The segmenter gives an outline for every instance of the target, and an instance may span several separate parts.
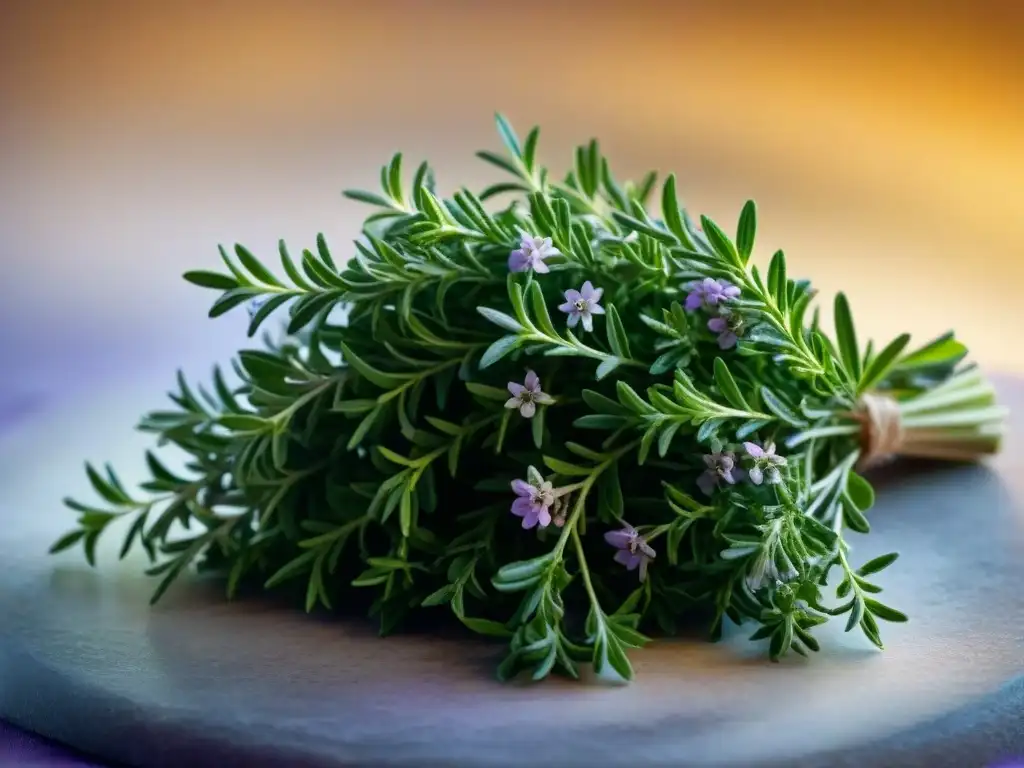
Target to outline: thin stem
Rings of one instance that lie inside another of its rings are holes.
[[[571,533],[579,564],[579,568],[584,584],[585,589],[587,593],[591,603],[595,609],[600,609],[600,604],[592,583],[583,548],[581,539],[577,530],[573,527]]]
[[[580,492],[574,504],[573,509],[553,550],[555,559],[561,558],[569,537],[575,530],[579,519],[584,509],[587,496],[594,484],[603,472],[620,458],[640,445],[641,440],[635,440],[613,453],[604,461],[596,466],[592,472],[580,485]]]

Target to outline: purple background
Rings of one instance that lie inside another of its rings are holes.
[[[54,743],[16,728],[4,722],[0,722],[0,765],[4,768],[17,766],[27,768],[35,766],[53,768],[100,768],[105,764],[94,762],[88,758]]]

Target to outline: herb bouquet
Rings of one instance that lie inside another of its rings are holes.
[[[373,207],[351,261],[336,261],[323,237],[296,259],[281,242],[278,271],[240,245],[221,254],[227,272],[189,271],[187,281],[218,292],[211,318],[248,304],[250,337],[272,316],[287,317],[287,332],[239,352],[230,377],[215,369],[210,388],[192,387],[179,375],[172,408],[145,415],[140,427],[186,455],[180,470],[147,453],[149,480],[130,493],[111,469],[86,468],[103,507],[65,501],[79,514],[78,527],[55,543],[53,552],[81,543],[91,564],[98,538],[115,519],[131,520],[121,554],[141,545],[160,579],[153,601],[190,565],[225,577],[229,596],[250,579],[271,588],[303,583],[306,609],[365,607],[386,633],[428,611],[448,610],[472,632],[508,639],[500,676],[575,674],[583,661],[600,673],[632,678],[627,649],[643,646],[653,632],[671,633],[683,617],[707,617],[714,638],[727,620],[758,625],[751,639],[767,639],[770,658],[819,649],[812,630],[834,616],[881,648],[879,621],[905,622],[904,614],[880,601],[875,577],[898,558],[895,552],[859,565],[852,561],[846,532],[867,533],[873,488],[857,471],[893,454],[971,460],[997,450],[1004,414],[979,371],[961,364],[967,349],[949,334],[911,352],[904,334],[880,348],[859,343],[847,299],[835,297],[833,335],[820,326],[810,283],[790,278],[782,250],[762,270],[751,263],[757,220],[753,201],[743,206],[734,238],[705,216],[697,224],[679,204],[674,176],[668,176],[654,205],[655,173],[636,183],[617,183],[595,141],[577,149],[573,171],[557,182],[536,162],[537,128],[521,141],[500,115],[496,122],[506,153],[478,153],[508,177],[477,194],[465,189],[444,200],[424,163],[406,186],[400,154],[382,169],[380,191],[345,193]]]

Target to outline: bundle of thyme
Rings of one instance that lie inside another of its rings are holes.
[[[591,661],[597,673],[632,678],[627,652],[691,616],[706,616],[715,638],[726,620],[758,625],[751,639],[767,639],[770,658],[818,650],[813,628],[835,616],[882,648],[879,622],[905,622],[906,615],[880,601],[876,576],[896,560],[896,552],[856,565],[846,533],[867,533],[874,492],[858,470],[894,454],[971,460],[997,450],[1004,417],[991,387],[974,367],[961,365],[967,350],[950,333],[910,352],[905,334],[878,348],[860,344],[846,297],[835,297],[833,335],[820,326],[810,283],[790,278],[782,250],[762,270],[751,263],[756,227],[755,203],[743,206],[734,238],[705,216],[696,221],[680,205],[673,175],[658,187],[653,172],[637,183],[617,182],[595,141],[577,148],[573,169],[559,182],[536,162],[537,128],[522,141],[499,115],[504,154],[477,153],[507,177],[477,194],[464,188],[443,199],[425,162],[407,183],[399,153],[382,170],[379,191],[344,193],[373,207],[350,261],[337,261],[323,237],[295,258],[281,241],[278,270],[240,245],[220,252],[227,272],[189,271],[187,281],[218,292],[211,318],[248,305],[252,338],[270,317],[287,318],[287,330],[237,354],[229,375],[217,368],[208,387],[192,386],[179,374],[172,407],[145,415],[139,427],[186,457],[179,468],[147,452],[148,480],[131,493],[111,469],[86,468],[103,507],[65,500],[81,516],[52,552],[80,543],[92,564],[98,537],[117,519],[131,520],[121,553],[144,547],[160,580],[153,601],[189,566],[225,577],[229,597],[251,579],[270,588],[303,583],[306,609],[365,606],[386,634],[421,612],[448,610],[471,631],[509,642],[499,675],[577,673],[579,663]]]

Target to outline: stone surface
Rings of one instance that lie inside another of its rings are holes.
[[[0,558],[0,717],[105,758],[141,766],[450,766],[579,765],[602,766],[919,766],[986,766],[1024,757],[1024,535],[1023,384],[1003,381],[1000,393],[1015,412],[1005,452],[985,466],[914,470],[897,466],[880,486],[871,536],[854,539],[857,561],[897,548],[903,557],[884,577],[886,601],[910,614],[910,624],[883,626],[888,650],[879,654],[837,625],[820,634],[824,650],[813,659],[770,664],[738,635],[719,645],[663,641],[634,655],[638,678],[630,688],[611,688],[550,681],[536,686],[502,686],[494,681],[495,647],[439,637],[376,638],[370,626],[311,617],[264,599],[225,603],[218,588],[193,581],[171,591],[156,609],[146,603],[152,585],[133,556],[118,564],[116,535],[100,547],[98,569],[88,569],[78,551],[50,558],[45,549],[72,522],[59,497],[85,492],[81,459],[112,460],[130,481],[147,441],[129,430],[138,412],[157,403],[153,381],[142,381],[35,413],[0,434]]]

